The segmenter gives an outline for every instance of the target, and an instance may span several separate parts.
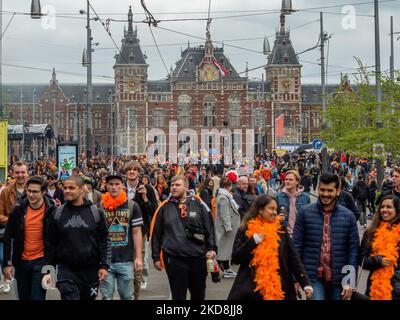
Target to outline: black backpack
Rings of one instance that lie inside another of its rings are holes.
[[[357,184],[357,199],[363,200],[367,200],[368,198],[368,188],[366,184],[362,183],[363,184]]]
[[[96,225],[98,225],[100,221],[100,213],[98,208],[96,205],[92,204],[90,207],[90,210],[94,218]],[[64,202],[64,204],[57,208],[55,213],[54,220],[58,223],[61,217],[62,211],[63,211],[66,204]]]

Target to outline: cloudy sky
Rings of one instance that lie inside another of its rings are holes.
[[[86,10],[86,0],[41,0],[43,12],[56,13],[55,18],[45,18],[41,20],[33,20],[27,15],[21,14],[29,12],[31,0],[3,0],[3,31],[9,25],[2,38],[3,54],[3,83],[47,83],[51,77],[51,69],[55,66],[60,83],[86,83],[86,69],[81,66],[82,50],[86,45],[86,16],[78,14],[80,9]],[[368,66],[374,66],[374,6],[372,0],[293,0],[293,9],[299,10],[286,18],[286,25],[291,28],[291,38],[296,52],[301,52],[316,45],[320,34],[319,12],[324,11],[325,31],[332,36],[326,49],[328,65],[328,83],[339,83],[341,73],[348,73],[351,79],[358,65],[353,57],[358,57]],[[280,0],[211,0],[211,34],[216,46],[223,42],[225,53],[238,72],[243,72],[248,61],[249,70],[266,64],[266,56],[262,54],[263,37],[268,36],[272,48],[279,21]],[[147,7],[156,19],[161,21],[158,26],[165,29],[151,28],[168,71],[179,58],[181,50],[186,48],[189,40],[191,46],[204,44],[206,22],[209,0],[145,0]],[[166,77],[167,71],[157,50],[148,25],[140,22],[146,19],[139,0],[91,0],[91,4],[104,22],[109,18],[123,21],[112,21],[110,25],[112,38],[120,46],[129,5],[133,5],[134,17],[142,47],[148,58],[150,80],[162,79]],[[118,50],[100,22],[92,21],[93,42],[99,42],[93,54],[93,83],[113,82],[113,72],[114,56]],[[390,16],[394,15],[394,31],[400,31],[400,0],[380,0],[381,54],[382,71],[388,70],[390,50],[389,26]],[[303,83],[320,83],[319,49],[314,49],[299,56],[302,65]],[[261,78],[262,67],[248,73],[250,77]],[[400,49],[400,32],[395,38],[395,55]],[[177,19],[205,19],[186,21],[162,21]],[[395,68],[399,68],[400,57],[395,57]],[[341,12],[356,13],[352,17]]]

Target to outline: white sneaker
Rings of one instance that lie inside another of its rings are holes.
[[[141,285],[141,289],[145,290],[146,289],[147,289],[148,284],[147,279],[143,279],[142,277]]]
[[[237,273],[230,269],[226,270],[224,270],[223,275],[224,278],[233,278],[237,276]]]
[[[3,293],[9,293],[11,290],[11,282],[10,280],[6,280],[4,283],[3,289]]]

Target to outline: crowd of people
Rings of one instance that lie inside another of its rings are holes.
[[[274,153],[257,155],[252,164],[238,163],[232,165],[191,163],[181,165],[148,161],[145,155],[95,158],[89,159],[83,156],[68,178],[61,180],[55,162],[48,159],[27,163],[16,160],[10,164],[10,174],[0,191],[0,260],[3,272],[2,291],[7,294],[15,284],[17,298],[21,300],[45,300],[47,288],[56,287],[60,292],[62,300],[91,300],[100,295],[102,299],[112,300],[116,290],[122,300],[139,300],[141,291],[147,289],[150,259],[156,270],[166,271],[173,300],[185,300],[188,290],[192,300],[205,300],[207,275],[217,284],[223,278],[234,278],[233,286],[227,294],[228,299],[254,299],[277,300],[285,299],[344,300],[359,297],[377,300],[400,299],[400,268],[399,264],[400,226],[400,170],[388,157],[383,184],[378,186],[376,169],[371,161],[337,153],[329,155],[328,172],[321,173],[321,155],[314,153],[286,153],[280,156]],[[344,282],[342,270],[346,265],[370,271],[366,292],[358,295],[356,286]],[[51,268],[57,268],[57,280],[52,275]],[[43,266],[50,269],[48,274],[42,275]]]

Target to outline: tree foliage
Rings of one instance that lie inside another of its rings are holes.
[[[378,128],[376,124],[377,118],[376,88],[370,81],[374,74],[368,71],[358,59],[357,61],[360,67],[353,90],[347,90],[342,86],[331,96],[327,97],[327,110],[324,114],[324,120],[327,125],[322,132],[322,138],[327,142],[327,146],[333,149],[351,153],[360,157],[376,157],[373,146],[376,144],[384,144],[384,148],[385,152],[390,152],[396,156],[400,155],[400,140],[398,136],[400,133],[400,75],[399,71],[395,71],[395,79],[393,82],[387,74],[382,75],[380,83],[382,87],[381,120],[383,124],[383,128]]]

